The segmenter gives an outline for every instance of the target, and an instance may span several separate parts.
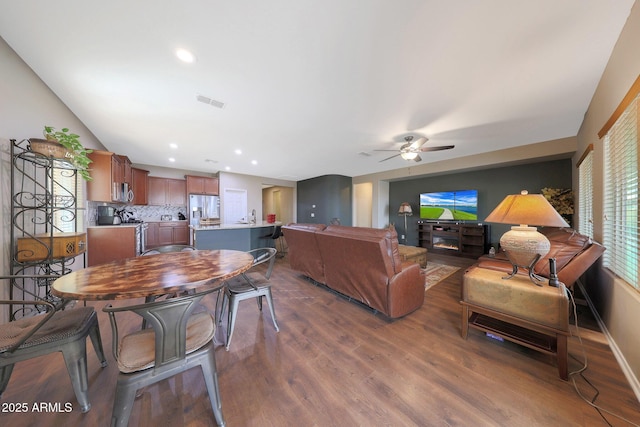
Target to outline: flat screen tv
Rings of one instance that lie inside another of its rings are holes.
[[[458,191],[448,191],[424,193],[420,194],[420,218],[432,220],[471,221],[477,221],[478,194],[476,190],[462,190]]]

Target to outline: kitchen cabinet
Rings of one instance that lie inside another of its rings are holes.
[[[219,195],[219,178],[215,177],[210,177],[196,176],[186,175],[185,178],[186,178],[187,194]]]
[[[128,157],[121,155],[116,156],[120,159],[121,169],[122,183],[128,183],[130,188],[132,184],[132,163]]]
[[[137,253],[136,230],[137,226],[131,226],[123,225],[121,226],[103,226],[89,227],[87,230],[87,250],[88,254],[87,261],[88,266],[92,266],[126,258],[135,257]]]
[[[149,171],[137,168],[131,168],[131,189],[133,192],[133,199],[131,203],[135,205],[148,205],[148,177]]]
[[[131,164],[125,156],[119,156],[111,152],[98,150],[95,150],[87,156],[93,161],[90,165],[90,172],[92,180],[87,182],[87,200],[105,202],[117,202],[126,203],[128,200],[128,190],[131,179]]]
[[[189,244],[189,230],[187,221],[164,221],[162,222],[152,222],[148,223],[146,246],[146,249],[150,249],[154,247],[177,244]]]
[[[148,204],[162,206],[162,205],[179,206],[186,206],[186,184],[185,180],[157,177],[148,177]]]
[[[155,222],[148,222],[147,226],[145,245],[145,249],[149,249],[155,247],[160,246],[158,238],[159,223]]]

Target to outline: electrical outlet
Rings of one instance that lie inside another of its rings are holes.
[[[401,235],[401,240],[404,240],[405,239],[405,235],[403,235],[405,234]]]
[[[310,215],[313,219],[315,217],[315,213],[311,213]]]

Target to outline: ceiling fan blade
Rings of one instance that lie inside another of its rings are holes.
[[[420,156],[418,154],[413,160],[416,162],[420,162],[422,160]]]
[[[387,158],[381,160],[378,162],[381,162],[391,159],[400,155],[400,153],[399,153],[397,154],[396,154]]]
[[[434,151],[438,151],[452,149],[456,146],[452,145],[449,145],[447,146],[425,147],[423,147],[417,150],[418,151],[423,152]]]
[[[420,137],[414,141],[411,142],[410,145],[411,150],[416,150],[422,146],[422,145],[428,141],[429,140],[425,137]]]

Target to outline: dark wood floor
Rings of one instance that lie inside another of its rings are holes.
[[[390,321],[308,282],[289,269],[287,259],[279,259],[272,278],[280,333],[275,333],[268,310],[260,313],[252,300],[241,303],[236,329],[229,353],[220,345],[216,352],[223,411],[228,426],[572,426],[607,426],[595,409],[578,396],[571,381],[561,381],[552,358],[511,343],[500,343],[472,329],[467,340],[460,337],[460,284],[463,271],[472,261],[460,258],[438,257],[431,254],[429,259],[461,266],[459,271],[426,292],[424,307],[402,319]],[[93,409],[86,414],[80,414],[60,353],[16,365],[11,381],[1,400],[0,426],[109,426],[117,368],[110,353],[108,367],[101,370],[89,343],[89,391]],[[215,424],[200,371],[194,370],[145,389],[135,403],[130,426],[207,426]],[[636,423],[640,424],[640,405],[617,364],[601,332],[586,328],[580,329],[589,367],[583,375],[600,391],[595,403]],[[32,410],[32,405],[39,402],[73,404],[73,412],[39,413]],[[583,356],[578,340],[570,338],[570,372],[581,367]],[[104,346],[110,350],[111,333],[106,314],[99,312]],[[591,399],[595,393],[579,375],[575,380],[584,395]],[[9,403],[24,403],[30,408],[26,413],[11,412]],[[627,426],[631,424],[605,414],[610,425]],[[213,308],[214,299],[212,295],[206,304]],[[131,328],[140,327],[137,320],[131,323]]]

